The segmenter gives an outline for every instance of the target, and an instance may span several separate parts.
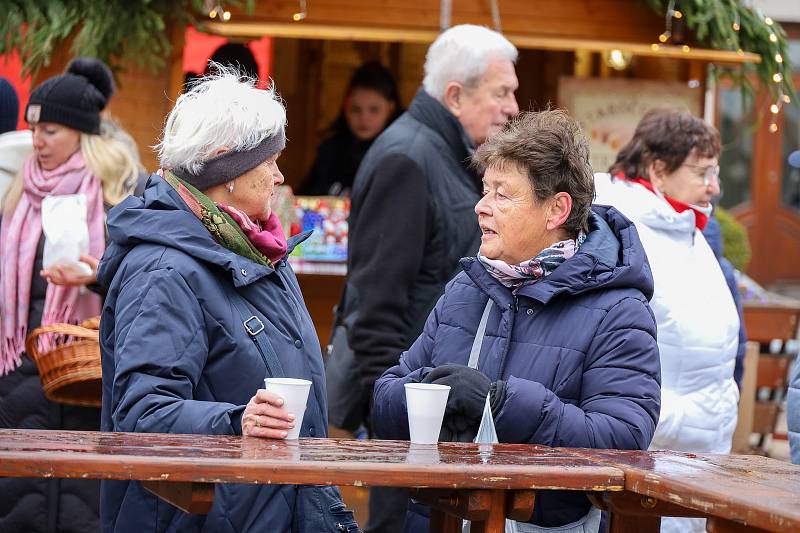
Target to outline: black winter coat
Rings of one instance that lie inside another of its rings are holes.
[[[457,273],[459,258],[477,253],[480,235],[474,208],[480,197],[480,179],[468,166],[473,148],[460,123],[444,106],[420,89],[407,111],[378,137],[363,160],[355,180],[351,204],[348,270],[343,315],[348,331],[348,340],[358,362],[362,386],[370,392],[375,381],[386,369],[397,364],[399,356],[421,332],[426,318],[448,281]]]
[[[90,533],[99,531],[99,480],[22,478],[0,478],[0,531],[6,533]],[[0,377],[0,428],[67,430],[100,430],[100,409],[64,405],[53,402],[46,398],[39,377],[38,370],[32,359],[23,354],[21,366],[8,375]],[[28,325],[29,332],[40,326],[47,286],[46,281],[38,274],[42,268],[44,237],[40,237],[33,269]]]

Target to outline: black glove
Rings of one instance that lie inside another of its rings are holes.
[[[502,380],[499,380],[491,384],[489,392],[490,396],[490,407],[494,418],[496,419],[506,399],[506,382]]]
[[[439,441],[444,442],[473,442],[477,434],[479,426],[479,421],[470,420],[461,415],[456,414],[445,418],[443,422],[439,437]]]
[[[466,366],[455,364],[445,364],[434,369],[423,379],[422,383],[431,383],[451,386],[445,411],[445,424],[453,415],[458,415],[464,418],[467,425],[477,425],[481,419],[486,399],[491,383],[488,377],[479,371]]]

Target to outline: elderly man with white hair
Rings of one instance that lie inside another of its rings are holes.
[[[357,363],[359,382],[348,385],[360,393],[363,420],[369,426],[368,408],[375,380],[398,362],[399,356],[420,334],[426,317],[443,291],[445,283],[455,275],[460,257],[476,254],[480,237],[473,208],[481,196],[481,179],[469,166],[472,152],[491,134],[499,131],[519,110],[514,94],[518,86],[514,65],[518,55],[515,47],[501,34],[480,26],[460,25],[443,32],[428,49],[423,84],[406,112],[377,138],[359,167],[352,194],[347,281],[339,318],[333,346],[341,346],[344,333]],[[404,492],[398,489],[378,489],[371,492],[368,531],[401,531],[408,501]],[[354,430],[352,415],[348,421],[337,405],[348,391],[332,386],[329,390],[332,423]],[[337,365],[335,356],[328,365]]]
[[[241,80],[236,72],[219,67],[219,74],[201,79],[179,99],[168,117],[159,150],[162,172],[151,176],[142,197],[130,197],[109,212],[108,227],[111,243],[100,265],[98,279],[108,290],[103,309],[100,334],[103,370],[102,431],[176,433],[206,435],[241,435],[282,440],[304,413],[287,412],[280,396],[263,389],[264,377],[292,377],[313,382],[299,433],[300,437],[325,437],[327,428],[324,373],[318,338],[286,256],[307,234],[287,240],[270,203],[275,186],[284,182],[277,161],[285,145],[286,110],[273,92],[255,88],[253,80]],[[137,481],[103,481],[101,511],[103,532],[182,531],[293,532],[358,531],[351,512],[344,509],[337,488],[270,485],[218,485],[212,507],[207,515],[188,514],[148,493]]]

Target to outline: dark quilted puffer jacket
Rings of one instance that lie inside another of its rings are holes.
[[[99,531],[99,480],[6,478],[0,478],[0,533],[90,533]],[[0,428],[84,430],[100,430],[100,409],[67,406],[52,402],[45,397],[35,363],[23,354],[22,365],[13,372],[0,378]],[[32,280],[28,332],[40,325],[47,283],[40,276],[34,275]],[[34,268],[35,274],[41,270],[44,238],[40,238]]]
[[[506,397],[495,418],[499,442],[540,444],[548,446],[646,450],[653,436],[660,409],[660,365],[655,320],[647,302],[653,292],[653,277],[634,225],[613,208],[594,205],[588,236],[576,254],[545,278],[513,293],[493,278],[474,257],[462,260],[464,271],[451,281],[427,321],[423,334],[375,384],[373,419],[376,433],[382,438],[409,439],[404,384],[422,381],[433,368],[448,363],[467,364],[481,316],[489,298],[493,301],[477,368],[492,380],[506,381]],[[575,521],[587,513],[591,504],[583,492],[545,491],[538,495],[532,522],[542,527],[558,527]],[[415,504],[407,517],[406,532],[427,530],[426,511]]]

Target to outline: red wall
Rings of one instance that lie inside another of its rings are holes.
[[[27,129],[27,125],[23,118],[26,104],[28,100],[30,88],[30,78],[23,78],[21,74],[22,68],[22,64],[15,52],[4,56],[0,56],[0,76],[7,78],[16,90],[20,104],[18,123],[17,129]]]

